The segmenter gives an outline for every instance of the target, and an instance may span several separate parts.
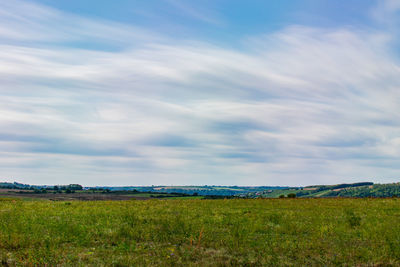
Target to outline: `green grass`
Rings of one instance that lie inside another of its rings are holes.
[[[182,197],[169,197],[166,199],[171,200],[180,200],[187,199],[185,200],[192,199],[190,200],[199,199],[204,199],[204,196],[186,196]]]
[[[156,197],[171,199],[200,199],[204,197],[200,196],[178,196],[174,194],[169,194],[151,193],[136,193],[132,195],[136,197],[149,197],[158,198]]]
[[[400,265],[400,200],[396,199],[244,199],[222,200],[176,200],[65,202],[37,201],[21,201],[17,199],[0,199],[0,261],[4,265],[52,266],[56,265],[79,266],[295,266],[329,266],[344,265],[349,266]]]

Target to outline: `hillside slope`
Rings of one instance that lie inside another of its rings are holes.
[[[365,182],[361,183],[348,184],[328,185],[320,185],[304,187],[297,187],[280,190],[271,190],[254,193],[250,193],[246,195],[242,195],[242,197],[254,198],[258,197],[275,198],[284,196],[286,197],[290,194],[295,194],[296,197],[300,197],[304,198],[311,197],[387,197],[400,196],[400,183],[384,184],[374,184],[370,182]]]

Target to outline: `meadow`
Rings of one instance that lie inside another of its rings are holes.
[[[386,199],[347,199],[343,198],[327,199],[244,199],[210,200],[189,199],[165,200],[161,199],[116,201],[25,201],[20,199],[2,198],[0,202],[0,258],[2,265],[79,266],[344,266],[400,266],[400,200],[396,198]]]

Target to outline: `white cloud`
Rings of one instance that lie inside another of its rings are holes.
[[[25,1],[17,0],[0,2],[0,42],[15,44],[18,42],[29,43],[36,42],[45,47],[51,44],[70,43],[68,44],[80,43],[78,44],[86,43],[94,48],[98,48],[119,49],[125,45],[129,44],[133,46],[137,42],[145,40],[161,41],[161,35],[138,27],[133,26],[110,21],[93,20],[71,14],[65,13],[49,7]]]
[[[400,9],[400,1],[398,0],[379,0],[381,1],[377,1],[377,3],[375,7],[371,10],[371,14],[373,18],[387,26],[394,26],[394,27],[398,24],[399,20],[397,15]]]
[[[188,5],[185,1],[177,0],[164,0],[178,10],[177,14],[190,17],[197,20],[216,25],[222,25],[223,23],[221,19],[213,12],[204,8],[205,4],[204,0],[203,2],[202,0],[201,5],[196,5],[196,3],[190,3],[190,5]]]

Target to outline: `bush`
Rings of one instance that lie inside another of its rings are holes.
[[[294,193],[290,193],[286,196],[289,198],[296,198],[296,194]]]
[[[283,194],[278,197],[280,198],[285,198],[285,194],[284,196]]]
[[[361,225],[361,217],[355,214],[354,211],[350,210],[346,210],[346,220],[350,227],[353,228],[354,228]]]

